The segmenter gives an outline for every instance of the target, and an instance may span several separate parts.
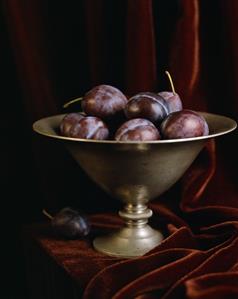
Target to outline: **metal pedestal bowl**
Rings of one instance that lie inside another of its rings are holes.
[[[210,131],[209,136],[183,139],[165,140],[146,142],[121,142],[109,140],[103,141],[79,139],[64,137],[59,135],[58,130],[60,122],[64,115],[58,115],[42,119],[34,123],[33,129],[38,133],[63,143],[67,148],[74,158],[94,182],[107,192],[124,203],[124,209],[119,212],[119,216],[123,218],[125,225],[117,232],[113,234],[96,238],[93,244],[97,250],[111,256],[130,258],[143,255],[159,244],[163,238],[162,234],[157,230],[152,229],[147,223],[152,214],[151,209],[147,208],[147,203],[151,200],[157,197],[170,188],[185,172],[197,156],[205,144],[207,140],[230,132],[236,128],[236,122],[229,118],[218,115],[206,113],[201,113],[205,118],[208,123]]]

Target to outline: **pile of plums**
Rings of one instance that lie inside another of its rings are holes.
[[[204,136],[209,134],[208,126],[204,118],[196,112],[191,110],[183,109],[181,100],[178,93],[165,91],[160,93],[146,92],[141,92],[128,99],[122,92],[113,86],[105,85],[99,85],[87,92],[82,99],[81,106],[83,111],[78,113],[69,113],[63,119],[60,125],[60,133],[64,136],[76,138],[103,140],[110,139],[120,141],[148,141],[164,139],[171,139],[186,138]]]

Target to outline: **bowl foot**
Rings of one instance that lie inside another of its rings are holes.
[[[141,227],[125,227],[114,233],[107,236],[101,237],[96,238],[93,243],[95,249],[98,251],[110,256],[125,258],[133,258],[144,255],[146,253],[151,250],[155,247],[160,244],[163,239],[163,235],[158,231],[153,229],[148,225]]]

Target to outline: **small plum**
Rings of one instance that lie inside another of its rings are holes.
[[[71,126],[69,133],[69,137],[84,139],[88,139],[103,140],[108,139],[109,135],[109,131],[107,126],[106,125],[102,120],[97,117],[90,116],[86,116],[81,119],[75,124]]]
[[[79,212],[70,208],[64,208],[58,213],[56,215],[52,220],[52,225],[55,231],[62,235],[63,236],[70,239],[74,239],[79,237],[83,237],[89,234],[90,228],[89,222],[86,217],[79,214]]]
[[[182,102],[179,96],[175,91],[175,90],[172,78],[169,72],[167,71],[165,72],[169,80],[171,86],[172,92],[164,91],[157,94],[163,98],[168,109],[168,114],[178,111],[180,111],[183,109]]]
[[[165,91],[161,92],[157,94],[162,97],[164,100],[167,107],[168,111],[169,114],[177,111],[181,111],[183,109],[182,102],[178,94],[176,93]]]
[[[140,118],[147,119],[156,124],[161,122],[168,114],[168,110],[164,99],[159,95],[155,93],[149,92],[142,92],[137,94],[130,98],[125,108],[125,114],[128,119]]]
[[[85,94],[82,100],[82,109],[87,115],[94,116],[98,117],[102,119],[109,119],[113,117],[118,114],[122,113],[127,103],[127,99],[125,95],[118,89],[112,86],[108,85],[100,85],[93,88]]]
[[[183,110],[171,113],[162,123],[160,129],[161,129],[161,133],[164,139],[171,139],[188,138],[192,137],[205,136],[209,134],[209,130],[208,125],[205,119],[200,115],[196,112],[191,110]]]
[[[124,123],[116,132],[115,136],[115,140],[120,141],[146,141],[159,140],[160,138],[160,134],[158,130],[154,125],[153,123],[146,119],[138,118],[134,119],[132,119]]]
[[[79,213],[79,212],[69,207],[66,207],[59,211],[54,217],[49,214],[46,210],[43,210],[43,214],[48,217],[51,221],[51,224],[54,231],[55,232],[60,235],[68,239],[74,239],[78,238],[83,237],[89,234],[90,230],[90,224],[87,218]]]
[[[66,115],[65,115],[60,124],[60,133],[64,136],[65,136],[69,137],[69,133],[72,126],[74,125],[84,117],[85,116],[81,113],[70,113]]]

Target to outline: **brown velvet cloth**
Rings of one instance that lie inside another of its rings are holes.
[[[50,1],[18,1],[10,0],[2,2],[14,51],[19,78],[24,92],[24,104],[30,132],[32,122],[42,117],[60,112],[62,103],[72,97],[77,97],[96,84],[105,83],[115,85],[129,95],[143,90],[158,91],[169,88],[164,77],[164,70],[169,68],[173,77],[177,92],[181,95],[184,107],[218,113],[234,117],[238,115],[237,87],[238,69],[238,45],[236,34],[238,4],[236,0],[191,0],[169,1],[134,0],[122,1],[91,0],[71,2],[67,5],[57,2],[57,7]],[[218,148],[215,154],[215,142],[210,142],[180,182],[160,198],[151,203],[154,215],[151,221],[153,226],[162,229],[166,237],[162,244],[143,257],[131,260],[119,260],[98,254],[84,241],[68,241],[68,250],[62,255],[65,269],[74,264],[74,276],[85,287],[84,298],[138,298],[142,299],[157,298],[238,298],[238,244],[237,159],[236,134],[217,140]],[[114,202],[98,189],[92,194],[92,187],[83,174],[76,180],[79,174],[76,167],[59,146],[53,145],[35,137],[32,143],[33,157],[31,161],[35,168],[36,179],[39,183],[38,190],[44,194],[44,204],[57,209],[60,201],[68,205],[70,198],[79,196],[79,207],[91,213],[98,209],[105,213],[90,216],[95,227],[106,231],[116,228],[121,223],[117,217],[105,212],[109,209],[116,211]],[[55,254],[61,245],[59,240],[47,248]]]

